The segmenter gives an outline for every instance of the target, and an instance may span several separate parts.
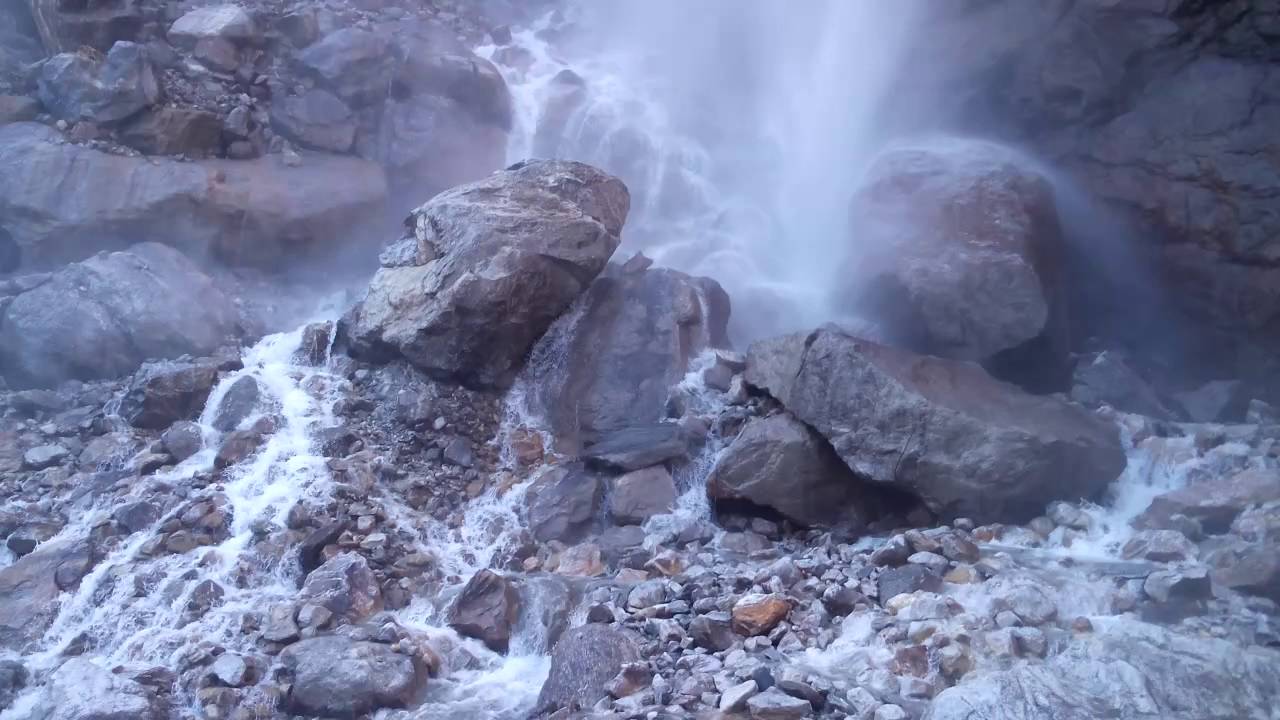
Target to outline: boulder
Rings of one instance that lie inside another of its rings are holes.
[[[336,555],[308,574],[300,593],[302,599],[321,605],[334,614],[351,622],[357,622],[382,609],[383,605],[381,593],[376,576],[363,557],[353,552],[346,552]]]
[[[24,666],[16,660],[2,660],[0,664],[0,710],[7,709],[26,683],[28,674]]]
[[[877,594],[881,605],[885,605],[895,596],[905,593],[912,593],[920,590],[935,592],[941,589],[942,579],[934,572],[924,565],[914,564],[909,564],[901,567],[890,568],[881,572],[877,579]]]
[[[1273,470],[1248,470],[1229,475],[1216,475],[1194,484],[1157,496],[1143,513],[1132,522],[1138,528],[1175,529],[1174,515],[1181,515],[1196,520],[1207,534],[1219,534],[1227,532],[1237,517],[1245,510],[1253,505],[1280,500],[1280,472]]]
[[[718,499],[743,500],[778,512],[800,525],[823,526],[841,523],[860,528],[873,518],[876,501],[866,484],[847,467],[824,438],[785,412],[765,418],[751,420],[718,458],[707,479],[708,496]]]
[[[924,715],[924,720],[958,720],[981,717],[1021,720],[1050,717],[1062,720],[1090,720],[1101,717],[1128,718],[1165,718],[1169,720],[1225,720],[1268,716],[1280,691],[1280,676],[1274,672],[1280,656],[1274,649],[1239,646],[1224,640],[1179,634],[1156,625],[1109,618],[1103,622],[1094,621],[1095,632],[1075,635],[1060,652],[1055,652],[1043,662],[1014,664],[1011,668],[970,675],[961,683],[938,694]]]
[[[355,28],[341,28],[327,35],[298,53],[295,59],[298,70],[355,107],[374,104],[383,100],[390,94],[397,60],[394,44],[383,34]]]
[[[1175,420],[1179,416],[1159,396],[1153,388],[1114,351],[1105,351],[1080,358],[1074,368],[1070,394],[1071,399],[1085,406],[1094,408],[1106,405],[1125,412],[1134,413],[1165,420]]]
[[[566,631],[552,649],[550,670],[538,697],[535,712],[540,713],[567,709],[571,712],[581,709],[589,709],[598,701],[608,696],[606,686],[627,664],[641,661],[639,644],[636,638],[627,631],[607,625],[593,623]]]
[[[715,281],[665,269],[652,269],[626,274],[616,265],[590,286],[573,321],[554,328],[551,346],[561,349],[560,362],[533,365],[538,372],[532,383],[534,404],[550,421],[556,441],[574,449],[622,429],[659,421],[664,417],[670,390],[688,374],[693,359],[707,349],[728,347],[726,327],[730,312],[728,295]]]
[[[117,123],[133,116],[160,100],[161,90],[145,48],[130,42],[119,42],[114,45],[103,60],[99,61],[81,53],[64,53],[54,56],[43,65],[39,80],[39,97],[44,106],[53,116],[73,123],[81,120],[101,124]]]
[[[579,540],[589,528],[597,516],[603,493],[603,484],[598,476],[578,466],[559,466],[545,471],[530,486],[525,496],[527,522],[535,539],[542,542],[554,540],[569,543]]]
[[[149,155],[184,155],[194,158],[212,156],[219,150],[222,140],[222,121],[217,115],[204,110],[174,107],[161,107],[138,115],[121,128],[118,135],[121,142]]]
[[[506,652],[520,609],[519,595],[510,581],[501,575],[488,570],[482,570],[471,577],[449,611],[449,623],[459,634],[479,639],[496,652]]]
[[[403,56],[395,74],[395,84],[401,94],[443,97],[454,101],[471,116],[474,124],[487,125],[505,131],[511,130],[513,101],[503,76],[494,64],[477,56],[445,26],[422,23],[400,39]],[[545,158],[553,155],[538,155]]]
[[[262,394],[257,381],[250,375],[245,375],[234,381],[221,397],[212,425],[217,430],[224,432],[234,431],[257,409]]]
[[[426,673],[418,669],[410,656],[396,652],[388,645],[357,641],[341,636],[325,636],[302,640],[286,647],[278,657],[291,682],[287,704],[290,712],[330,718],[349,718],[364,715],[381,708],[405,707],[426,681]]]
[[[214,363],[179,363],[164,362],[146,365],[136,376],[120,403],[119,414],[134,427],[155,430],[167,428],[178,421],[195,419],[200,414],[217,379],[218,369]]]
[[[279,154],[251,160],[210,160],[187,162],[109,154],[84,145],[65,144],[54,129],[31,122],[0,126],[0,162],[7,170],[0,175],[0,225],[19,249],[20,268],[35,269],[83,259],[100,250],[125,248],[142,238],[155,237],[197,256],[210,253],[227,263],[270,267],[286,260],[291,267],[308,256],[359,243],[371,222],[375,225],[388,191],[384,173],[376,164],[353,157],[305,154],[300,167],[289,166]]]
[[[143,685],[122,675],[118,675],[83,658],[70,658],[52,673],[45,689],[46,699],[31,717],[35,720],[157,720],[160,716],[155,709],[152,696]]]
[[[85,543],[66,540],[52,540],[41,544],[32,552],[20,558],[11,565],[0,569],[0,594],[6,601],[0,604],[0,648],[16,652],[41,639],[56,616],[61,591],[74,589],[80,579],[92,566],[94,559],[92,548]]]
[[[637,470],[685,457],[688,453],[688,441],[682,429],[677,425],[669,423],[633,426],[602,433],[583,448],[582,455],[589,463],[626,472]]]
[[[103,253],[54,273],[47,282],[14,298],[0,316],[0,372],[13,387],[47,386],[69,379],[86,380],[121,376],[134,371],[144,360],[191,354],[208,354],[238,335],[237,310],[230,299],[184,255],[165,246],[145,242],[125,252]]]
[[[356,125],[354,117],[345,103],[330,92],[319,89],[311,89],[300,95],[276,99],[272,104],[270,116],[273,128],[283,136],[303,147],[319,150],[344,153],[351,149],[355,139]]]
[[[944,518],[968,517],[981,522],[1031,519],[1052,500],[1094,497],[1126,467],[1117,427],[1079,407],[1055,398],[1032,396],[1011,385],[994,380],[977,365],[915,354],[860,339],[830,327],[809,333],[785,336],[752,344],[748,354],[747,382],[768,392],[800,420],[823,435],[849,467],[872,482],[885,484],[919,497],[932,512]]]
[[[406,257],[383,254],[384,266],[376,273],[363,300],[344,318],[344,329],[353,352],[362,357],[386,358],[399,354],[433,377],[475,388],[506,387],[533,344],[598,275],[617,245],[630,200],[622,182],[586,165],[562,161],[538,161],[518,165],[481,181],[442,193],[414,212],[409,221],[413,235],[400,242],[410,251]]]
[[[1060,382],[1065,382],[1066,327],[1061,287],[1062,241],[1052,187],[1041,170],[1019,152],[994,143],[948,137],[889,147],[874,160],[852,203],[851,220],[856,238],[842,277],[851,310],[876,323],[897,344],[919,352],[964,360],[982,360],[1023,347],[1040,337],[1051,350],[1036,359],[1054,363]]]
[[[1280,544],[1274,535],[1262,541],[1233,543],[1208,553],[1205,560],[1211,569],[1210,574],[1213,584],[1245,594],[1266,598],[1280,604]]]
[[[653,516],[671,512],[674,507],[677,496],[677,490],[671,474],[664,466],[653,466],[630,472],[616,478],[611,482],[608,500],[609,512],[614,521],[620,524],[641,524]]]
[[[167,37],[174,45],[189,50],[194,49],[201,41],[221,40],[241,45],[259,43],[263,37],[254,20],[245,9],[236,5],[226,4],[208,6],[195,9],[183,15],[169,27]]]

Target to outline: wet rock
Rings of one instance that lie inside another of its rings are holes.
[[[612,697],[623,698],[631,696],[647,688],[653,680],[653,676],[646,663],[626,663],[617,676],[606,685],[606,690]]]
[[[818,526],[842,522],[855,527],[865,526],[876,503],[871,493],[835,453],[825,439],[784,412],[767,418],[751,420],[718,459],[708,478],[708,496],[723,499],[740,499],[775,510],[801,525]]]
[[[268,611],[262,632],[263,639],[272,642],[291,642],[298,639],[299,629],[294,617],[294,607],[289,604],[273,605]]]
[[[467,468],[471,467],[474,463],[474,454],[469,440],[464,437],[452,437],[444,447],[442,455],[446,461],[457,466]]]
[[[13,387],[47,386],[69,379],[91,379],[122,376],[134,371],[146,359],[173,357],[187,353],[207,355],[235,335],[236,312],[229,298],[187,258],[171,248],[147,242],[125,252],[103,253],[54,273],[48,282],[16,297],[0,315],[0,371]],[[193,417],[208,394],[204,382],[207,371],[199,368],[187,376],[173,378],[166,395],[154,411],[148,408],[150,378],[141,380],[135,390],[122,407],[122,414],[140,427],[163,429],[175,420]]]
[[[175,422],[194,418],[199,415],[217,379],[217,367],[211,364],[177,363],[158,363],[147,366],[132,383],[120,406],[120,414],[135,427],[156,430],[167,428]]]
[[[1175,515],[1182,515],[1198,522],[1206,533],[1215,534],[1225,533],[1239,514],[1250,506],[1280,499],[1280,472],[1273,470],[1247,470],[1229,475],[1218,475],[1156,497],[1149,506],[1134,522],[1135,526],[1145,528],[1172,529]]]
[[[119,506],[113,511],[112,516],[115,521],[125,533],[134,533],[149,527],[160,518],[160,509],[155,505],[146,501],[136,501]]]
[[[345,552],[335,556],[308,574],[300,593],[301,598],[323,606],[335,615],[352,622],[356,622],[382,609],[382,598],[377,578],[363,557],[351,552]]]
[[[1044,590],[1031,585],[1019,584],[1001,593],[994,601],[994,607],[1011,610],[1026,624],[1032,626],[1039,626],[1054,620],[1058,614],[1058,610],[1053,600]]]
[[[938,592],[941,587],[941,579],[934,571],[924,565],[905,565],[901,567],[885,569],[877,578],[877,585],[879,602],[883,605],[899,594],[915,592],[919,590],[930,592]]]
[[[584,577],[593,577],[603,574],[604,569],[600,547],[592,543],[582,543],[565,549],[558,557],[558,564],[555,571],[561,575]]]
[[[695,617],[689,624],[689,634],[696,645],[712,652],[720,652],[730,649],[737,641],[731,623],[731,615],[726,612],[713,612]],[[722,704],[721,709],[726,709]]]
[[[222,432],[228,432],[236,430],[242,422],[252,414],[256,409],[260,400],[261,394],[257,381],[251,376],[246,375],[234,381],[223,396],[213,422],[213,427]]]
[[[275,430],[275,422],[268,418],[262,418],[249,428],[232,432],[225,437],[214,459],[214,468],[223,469],[234,466],[254,455],[266,441],[269,434]]]
[[[460,634],[482,640],[490,648],[498,652],[506,652],[512,631],[519,614],[519,597],[514,587],[507,578],[488,570],[481,570],[469,580],[449,612],[449,624]]]
[[[334,324],[330,322],[308,324],[303,331],[303,335],[298,350],[295,354],[294,362],[298,364],[316,367],[323,366],[327,360],[333,336]]]
[[[739,599],[734,605],[732,611],[732,626],[735,632],[748,637],[767,634],[783,620],[791,610],[791,603],[786,597],[776,594],[748,594]]]
[[[1242,717],[1265,717],[1270,710],[1270,697],[1280,690],[1280,680],[1274,672],[1275,651],[1240,647],[1222,640],[1179,635],[1154,625],[1117,620],[1094,634],[1080,636],[1043,663],[1018,663],[1008,670],[983,673],[939,694],[923,717],[927,720],[960,720],[973,717],[1036,718],[1048,714],[1066,720],[1087,720],[1099,717],[1158,717],[1173,720],[1225,720]]]
[[[32,552],[6,567],[0,569],[0,595],[6,599],[0,606],[0,647],[17,650],[40,638],[54,618],[58,609],[58,599],[62,591],[74,589],[80,580],[93,566],[95,559],[92,549],[87,543],[64,540],[54,540],[41,544]]]
[[[726,689],[722,694],[717,708],[724,712],[736,712],[746,709],[746,703],[760,691],[755,680],[747,680],[747,681]]]
[[[190,108],[162,107],[141,114],[122,127],[119,133],[119,141],[150,155],[184,155],[190,157],[203,157],[215,155],[221,146],[222,123],[218,116],[210,112]]]
[[[179,464],[199,452],[203,447],[203,432],[201,427],[198,423],[191,421],[179,421],[170,426],[161,436],[161,443],[164,448]]]
[[[389,645],[356,641],[340,636],[325,636],[303,640],[287,647],[280,653],[280,663],[292,680],[287,703],[290,712],[333,718],[350,718],[382,708],[404,707],[426,681],[425,673],[420,674],[409,656],[395,652]]]
[[[27,672],[23,665],[15,660],[2,660],[0,664],[0,710],[8,709],[13,700],[26,684],[28,676]]]
[[[277,99],[271,106],[271,121],[273,128],[283,136],[306,148],[341,153],[349,151],[354,143],[356,131],[355,119],[347,105],[334,95],[324,90],[312,89],[298,96]]]
[[[347,524],[341,521],[332,521],[323,523],[305,536],[298,547],[298,558],[300,566],[304,573],[310,573],[322,564],[324,547],[336,543],[341,534],[347,529]]]
[[[42,104],[56,117],[71,122],[82,120],[100,124],[114,123],[127,119],[157,102],[160,97],[160,89],[145,48],[132,42],[119,42],[114,45],[101,63],[81,53],[62,53],[50,59],[42,67],[39,82],[39,93]]]
[[[1174,530],[1152,530],[1138,532],[1122,547],[1122,553],[1125,558],[1140,558],[1157,562],[1175,562],[1195,558],[1197,554],[1197,547],[1181,533]]]
[[[144,686],[123,676],[115,674],[84,658],[72,658],[61,665],[51,676],[45,691],[46,699],[36,716],[44,720],[121,720],[125,718],[141,720],[160,720],[152,705],[152,698]]]
[[[540,475],[531,485],[526,494],[526,512],[530,528],[537,540],[545,542],[552,540],[571,542],[580,538],[596,518],[603,491],[603,486],[598,476],[585,470],[581,466],[572,465],[553,468]]]
[[[913,354],[853,337],[831,327],[810,333],[784,336],[750,346],[746,381],[769,392],[800,420],[824,435],[849,467],[871,481],[886,484],[918,496],[931,511],[944,518],[966,516],[980,522],[1031,518],[1053,499],[1094,496],[1123,470],[1125,462],[1116,427],[1080,408],[1053,398],[1032,396],[991,378],[977,366]]]
[[[748,699],[747,704],[752,720],[796,720],[813,715],[813,706],[806,700],[790,696],[776,688],[771,688]]]
[[[414,264],[380,268],[365,297],[344,319],[345,331],[357,355],[378,357],[400,354],[433,377],[477,388],[506,387],[531,346],[598,274],[616,246],[629,203],[625,187],[615,179],[580,163],[549,161],[524,164],[472,184],[442,193],[414,212],[410,222],[419,251]]]
[[[216,683],[230,687],[242,687],[250,681],[250,668],[244,657],[237,654],[228,652],[223,654],[210,666],[209,675]]]
[[[1127,364],[1117,351],[1104,351],[1078,360],[1073,371],[1071,398],[1087,407],[1099,407],[1105,405],[1124,411],[1172,421],[1178,415],[1162,400],[1152,387]]]
[[[1241,380],[1219,380],[1210,382],[1195,390],[1177,394],[1175,397],[1193,423],[1239,423],[1245,420],[1251,398],[1248,388]]]
[[[1015,150],[989,142],[948,137],[890,147],[876,158],[853,200],[851,214],[858,218],[859,237],[845,266],[847,286],[854,291],[847,301],[863,315],[876,320],[897,345],[922,353],[963,360],[982,360],[1023,347],[1044,335],[1052,351],[1035,356],[1054,381],[1064,382],[1067,368],[1061,257],[1063,248],[1052,186],[1039,169]]]
[[[386,97],[390,91],[395,58],[393,44],[381,34],[355,28],[342,28],[327,35],[298,54],[296,60],[299,70],[355,106],[372,104]]]
[[[688,452],[688,444],[679,426],[672,424],[656,424],[644,426],[634,426],[603,434],[595,441],[585,447],[582,456],[591,463],[626,472],[638,470],[686,456]]]
[[[664,466],[655,466],[626,473],[612,481],[608,498],[609,512],[614,521],[620,524],[641,524],[651,517],[669,512],[674,508],[677,492],[670,472]]]
[[[581,313],[570,327],[563,328],[566,362],[548,365],[536,379],[534,403],[549,418],[554,437],[574,449],[587,446],[617,432],[662,420],[670,391],[689,372],[692,360],[711,348],[728,346],[729,297],[714,280],[692,277],[669,269],[651,269],[636,273],[623,273],[613,264],[606,273],[593,281],[581,301]]]
[[[571,711],[590,707],[607,696],[606,685],[621,672],[624,666],[641,660],[638,642],[629,632],[614,627],[600,624],[590,624],[567,631],[552,649],[550,671],[539,694],[535,712],[546,712],[564,709]]]
[[[28,449],[23,455],[23,463],[26,468],[33,470],[40,470],[64,463],[69,457],[70,453],[66,448],[60,445],[43,445]]]

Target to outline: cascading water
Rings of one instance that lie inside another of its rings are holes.
[[[826,303],[840,279],[833,273],[849,242],[848,194],[883,137],[876,118],[917,10],[916,3],[895,3],[891,6],[823,0],[795,6],[770,3],[662,2],[580,3],[516,34],[513,46],[481,48],[502,70],[515,99],[516,119],[508,159],[553,156],[593,163],[624,178],[634,197],[623,248],[644,251],[661,264],[720,280],[735,300],[735,333],[740,341],[821,323],[830,317]]]

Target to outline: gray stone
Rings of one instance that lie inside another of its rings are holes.
[[[425,672],[420,674],[410,656],[397,653],[389,646],[370,642],[358,642],[342,636],[325,636],[303,640],[285,648],[279,656],[281,665],[289,675],[291,682],[287,704],[290,712],[334,718],[350,718],[382,708],[405,707],[426,680]]]
[[[906,565],[896,568],[889,568],[882,571],[877,579],[878,597],[882,606],[898,594],[914,592],[920,590],[935,592],[941,589],[941,578],[937,573],[922,565]]]
[[[39,93],[42,103],[55,117],[72,122],[83,120],[100,124],[107,124],[125,120],[157,102],[161,92],[145,48],[130,42],[115,43],[101,63],[79,53],[63,53],[52,58],[43,65],[39,81]]]
[[[811,333],[786,336],[753,344],[748,353],[747,381],[769,392],[796,417],[825,436],[850,469],[872,481],[887,484],[919,497],[932,512],[943,517],[967,516],[979,521],[1026,519],[1041,511],[1050,500],[1095,496],[1122,471],[1126,463],[1116,427],[1078,407],[1054,398],[1031,396],[1013,386],[996,381],[975,365],[913,354],[860,339],[829,327]]]
[[[586,288],[616,248],[630,198],[621,182],[583,164],[558,161],[539,161],[519,165],[478,182],[442,193],[414,212],[410,221],[419,250],[415,265],[380,268],[363,299],[344,319],[344,329],[357,355],[375,357],[402,356],[431,376],[477,388],[506,387],[536,341]]]
[[[119,506],[112,512],[112,516],[115,521],[125,533],[133,533],[148,528],[160,518],[160,508],[148,501],[136,501]]]
[[[1180,532],[1173,530],[1147,530],[1136,533],[1122,548],[1122,555],[1127,558],[1140,558],[1157,562],[1174,562],[1196,558],[1197,547]]]
[[[655,606],[666,602],[668,598],[666,581],[662,579],[652,579],[640,583],[631,589],[627,597],[627,606],[632,609],[639,610]]]
[[[238,44],[251,44],[261,41],[261,33],[253,19],[246,10],[236,5],[227,4],[202,7],[186,13],[171,25],[167,34],[170,41],[181,48],[192,49],[202,40],[220,39]]]
[[[260,400],[261,394],[257,381],[250,375],[246,375],[235,380],[223,395],[213,421],[213,427],[222,432],[228,432],[236,430],[257,408]]]
[[[334,95],[324,90],[312,89],[300,95],[277,99],[271,106],[271,120],[273,128],[283,136],[303,147],[331,152],[344,153],[351,149],[355,139],[356,129],[355,119],[347,105]]]
[[[507,578],[488,570],[482,570],[471,577],[449,611],[449,623],[459,634],[479,639],[496,652],[506,652],[519,613],[520,603],[516,589]]]
[[[152,705],[150,696],[144,686],[121,675],[116,675],[84,658],[71,658],[64,663],[51,675],[45,690],[47,700],[39,705],[32,716],[34,720],[158,720],[159,716]]]
[[[243,657],[235,653],[228,652],[223,654],[210,666],[209,675],[219,684],[230,687],[241,687],[249,682],[250,672],[249,666]]]
[[[579,465],[555,467],[543,472],[530,486],[525,496],[527,521],[535,539],[543,542],[554,540],[573,542],[580,539],[596,518],[603,494],[603,485],[598,476],[585,470]]]
[[[1025,584],[1018,584],[998,595],[994,601],[996,607],[1011,610],[1026,624],[1032,626],[1042,625],[1055,619],[1058,614],[1057,606],[1047,592],[1038,587]]]
[[[748,700],[756,695],[759,691],[757,683],[752,679],[726,689],[722,694],[717,708],[724,712],[736,712],[746,709],[746,704]]]
[[[26,683],[28,676],[26,669],[21,663],[15,660],[2,660],[0,664],[0,710],[7,709],[11,704],[16,695],[22,690]]]
[[[538,697],[534,712],[548,712],[566,709],[572,712],[578,709],[591,708],[596,702],[608,696],[605,687],[622,669],[624,665],[641,661],[639,645],[635,637],[625,630],[599,624],[590,624],[567,631],[552,649],[550,671]]]
[[[689,624],[689,633],[695,644],[712,652],[721,652],[727,650],[733,646],[737,640],[731,625],[731,617],[729,613],[719,611],[696,616]]]
[[[69,459],[70,453],[66,448],[60,445],[43,445],[28,449],[23,455],[23,462],[25,467],[32,470],[40,470],[60,464]]]
[[[104,253],[56,272],[46,283],[16,297],[0,315],[0,370],[12,387],[48,386],[67,379],[87,380],[128,374],[149,358],[174,357],[185,353],[208,354],[236,335],[237,313],[230,299],[188,259],[172,248],[146,242],[125,252]],[[192,417],[184,413],[152,428],[161,430],[174,420]]]
[[[386,37],[377,33],[355,28],[341,28],[327,35],[298,54],[296,60],[299,70],[355,106],[372,104],[386,98],[390,93],[396,59],[394,46]]]
[[[796,720],[813,715],[813,706],[806,700],[790,696],[784,693],[775,687],[753,696],[746,701],[752,720]]]
[[[61,591],[75,588],[79,580],[94,564],[94,553],[88,543],[63,540],[52,540],[40,544],[35,550],[0,570],[0,595],[7,600],[0,604],[0,647],[16,651],[41,638],[56,615]]]
[[[808,526],[819,526],[843,523],[858,528],[863,527],[873,516],[876,504],[873,491],[848,468],[824,438],[785,412],[769,417],[750,421],[719,457],[707,480],[709,497],[723,499],[740,499],[775,510],[797,523]]]
[[[136,375],[120,403],[119,414],[134,427],[156,430],[169,427],[176,422],[195,418],[200,414],[216,382],[218,371],[216,364],[209,362],[191,363],[161,362],[148,364]]]
[[[150,155],[181,155],[196,158],[216,155],[221,146],[222,132],[222,123],[218,116],[210,112],[191,108],[159,107],[142,113],[125,124],[117,134],[121,142]]]
[[[173,423],[161,436],[161,443],[165,450],[178,462],[182,462],[199,452],[203,447],[203,431],[199,423],[184,420]]]
[[[671,473],[664,466],[653,466],[624,474],[612,481],[608,498],[609,513],[618,524],[641,524],[653,516],[669,512],[674,508],[677,492]]]
[[[35,99],[19,95],[0,95],[0,125],[11,123],[35,120],[41,110],[40,103]]]
[[[680,426],[672,424],[657,424],[653,425],[628,427],[604,434],[583,449],[582,456],[592,463],[627,472],[641,469],[685,457],[688,452],[688,443]]]
[[[1173,528],[1173,516],[1182,515],[1197,521],[1206,533],[1215,534],[1226,532],[1237,517],[1250,506],[1280,499],[1280,472],[1273,470],[1246,470],[1237,473],[1216,475],[1156,497],[1144,512],[1134,520],[1135,526],[1143,528]]]
[[[294,607],[290,604],[279,604],[271,607],[267,613],[262,632],[264,639],[270,642],[291,642],[299,638],[299,629],[294,617]]]
[[[352,552],[345,552],[335,556],[308,574],[300,593],[301,598],[323,606],[336,615],[355,623],[382,609],[383,602],[377,578],[364,557]]]

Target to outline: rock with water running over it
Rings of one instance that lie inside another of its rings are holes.
[[[63,663],[51,676],[45,689],[46,699],[30,717],[35,720],[159,720],[161,716],[156,712],[152,696],[142,684],[103,668],[84,658],[72,658]]]
[[[103,253],[55,272],[47,282],[17,296],[0,314],[0,372],[13,387],[49,386],[68,379],[86,380],[121,376],[135,371],[144,360],[191,354],[208,354],[238,335],[236,308],[230,299],[193,263],[173,248],[146,242],[123,252]],[[162,429],[174,420],[195,416],[184,411],[158,426],[149,421],[147,427]]]
[[[980,522],[1022,520],[1036,516],[1053,499],[1093,497],[1119,475],[1126,463],[1116,426],[1077,406],[1053,397],[1032,396],[1013,386],[993,379],[977,365],[920,355],[861,339],[828,326],[810,333],[789,335],[754,343],[748,353],[747,382],[768,392],[799,419],[826,437],[846,464],[859,475],[918,496],[931,511],[943,518],[968,517]]]
[[[1275,649],[1239,646],[1220,639],[1182,635],[1160,627],[1116,618],[1094,623],[1095,633],[1074,636],[1066,646],[1041,663],[1017,663],[1010,669],[971,675],[964,682],[937,695],[923,720],[967,720],[978,716],[1006,720],[1032,720],[1049,717],[1061,720],[1093,720],[1100,717],[1176,720],[1231,720],[1269,717],[1280,694],[1280,674],[1275,672],[1280,655]]]
[[[300,593],[301,598],[321,605],[336,615],[352,622],[356,622],[382,609],[383,602],[377,578],[363,556],[350,552],[344,552],[335,556],[308,574]]]
[[[56,55],[42,66],[39,82],[40,101],[57,118],[71,122],[84,120],[100,124],[118,122],[133,116],[159,100],[161,91],[145,47],[129,42],[120,42],[115,44],[100,62],[90,55],[73,52]]]
[[[629,194],[621,181],[582,163],[559,161],[525,162],[475,183],[441,193],[414,212],[409,221],[413,236],[403,241],[411,250],[407,258],[387,259],[372,281],[364,298],[343,320],[343,330],[354,354],[385,360],[399,354],[433,377],[481,389],[508,386],[531,346],[593,281],[619,243],[619,235],[629,207]]]
[[[404,707],[426,681],[425,670],[420,672],[410,656],[395,652],[391,646],[369,642],[361,642],[340,636],[325,636],[300,641],[285,648],[280,655],[280,663],[290,677],[291,683],[287,705],[291,712],[330,718],[352,718],[383,708]]]
[[[519,613],[520,605],[519,596],[513,584],[505,577],[489,570],[482,570],[471,577],[449,611],[449,623],[459,634],[479,639],[496,652],[506,652]]]
[[[1041,170],[1019,152],[991,142],[948,137],[896,145],[879,154],[854,197],[851,214],[858,236],[843,276],[851,307],[859,314],[880,324],[887,337],[915,351],[963,360],[982,360],[1023,347],[1040,337],[1045,351],[1035,358],[1059,385],[1066,381],[1066,310],[1062,293],[1062,241],[1052,187]]]
[[[572,712],[581,709],[589,709],[598,701],[608,696],[607,685],[626,665],[641,661],[640,646],[635,637],[628,631],[602,624],[593,623],[566,631],[551,651],[551,668],[538,697],[535,712],[549,712],[566,709]]]
[[[1207,534],[1218,534],[1226,532],[1238,516],[1250,506],[1280,500],[1280,470],[1246,470],[1228,475],[1216,475],[1156,497],[1144,512],[1135,519],[1133,524],[1140,528],[1174,529],[1174,515],[1180,515],[1196,520]]]
[[[228,432],[236,430],[239,426],[257,407],[261,394],[257,381],[252,376],[246,375],[234,381],[222,397],[213,421],[213,427],[222,432]]]
[[[97,557],[89,543],[66,540],[52,540],[40,544],[35,550],[8,566],[0,569],[0,596],[5,599],[0,605],[0,648],[16,651],[41,638],[57,614],[59,597],[63,591],[75,589],[82,577],[93,567]]]
[[[871,517],[874,506],[873,492],[844,464],[824,438],[785,412],[767,418],[751,420],[718,458],[707,480],[708,495],[713,498],[746,500],[754,504],[773,509],[800,525],[819,526],[843,523],[862,528]]]

